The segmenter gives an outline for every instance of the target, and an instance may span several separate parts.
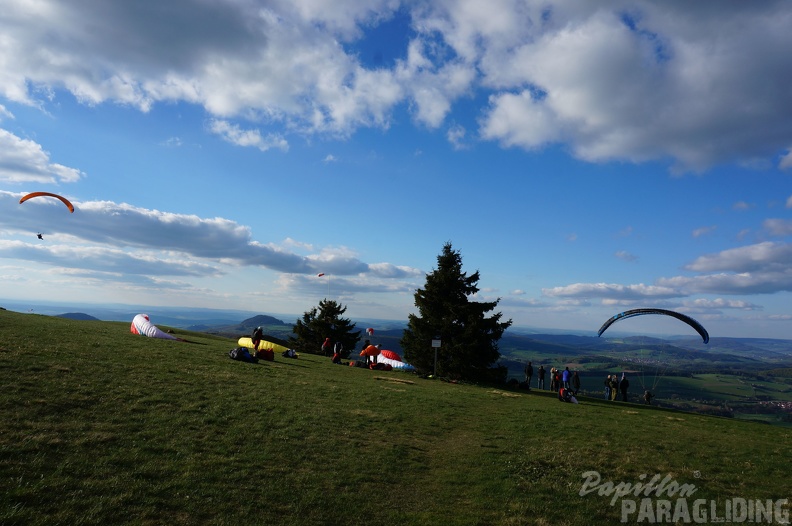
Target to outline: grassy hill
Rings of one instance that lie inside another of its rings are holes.
[[[599,472],[603,483],[638,483],[657,474],[696,488],[695,498],[714,502],[721,514],[727,499],[775,500],[791,497],[785,482],[792,450],[792,431],[786,428],[585,398],[578,405],[561,403],[548,393],[510,391],[483,385],[454,384],[397,372],[383,372],[333,365],[325,358],[310,355],[251,364],[229,360],[227,353],[237,342],[220,336],[174,329],[175,335],[195,343],[151,339],[130,334],[128,322],[97,322],[0,311],[0,524],[170,524],[565,525],[620,524],[622,500],[595,492],[581,494],[584,473]]]

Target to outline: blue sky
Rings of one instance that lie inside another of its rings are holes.
[[[0,298],[222,308],[277,313],[303,313],[327,296],[343,303],[352,318],[405,319],[446,241],[462,254],[464,271],[481,273],[479,302],[500,298],[498,310],[521,326],[594,331],[611,315],[633,307],[661,307],[690,314],[714,336],[792,338],[792,32],[792,6],[787,2],[616,2],[451,1],[183,0],[173,3],[56,0],[10,1],[0,14]],[[662,334],[687,333],[675,320],[647,317],[623,322],[626,329]],[[18,200],[31,190],[65,194],[78,208],[72,215],[55,199]]]

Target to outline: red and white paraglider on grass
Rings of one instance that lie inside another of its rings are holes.
[[[141,335],[153,338],[168,339],[181,341],[185,341],[163,331],[153,324],[152,324],[148,315],[146,314],[139,314],[134,317],[130,327],[130,333]]]

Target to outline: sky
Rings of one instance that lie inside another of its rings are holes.
[[[0,19],[0,298],[29,301],[72,301],[153,306],[181,306],[302,314],[327,297],[347,307],[346,317],[400,320],[416,312],[414,298],[447,242],[461,255],[465,273],[481,273],[474,301],[499,301],[495,310],[518,326],[594,332],[612,315],[631,308],[658,307],[686,313],[705,325],[712,337],[792,338],[792,13],[789,1],[637,1],[587,2],[515,0],[180,0],[172,2],[108,2],[104,0],[4,0]],[[645,316],[620,322],[623,329],[656,334],[696,334],[673,318]],[[76,206],[73,215],[55,198],[19,199],[33,190],[62,194]]]

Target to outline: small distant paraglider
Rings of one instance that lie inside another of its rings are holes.
[[[67,199],[60,195],[48,192],[32,192],[22,197],[19,202],[21,204],[28,200],[32,198],[41,197],[53,197],[60,200],[69,209],[70,213],[74,213],[74,207],[72,203]]]
[[[39,240],[43,240],[43,236],[42,233],[37,233],[37,237]]]

